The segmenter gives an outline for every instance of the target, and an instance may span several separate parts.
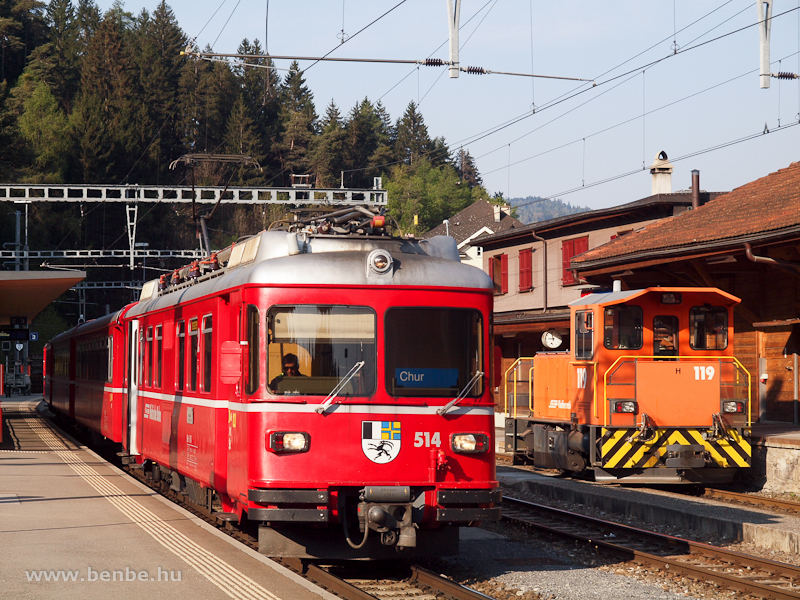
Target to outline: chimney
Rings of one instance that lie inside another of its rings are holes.
[[[501,206],[499,205],[493,205],[494,217],[494,222],[500,222],[501,218]]]
[[[692,209],[695,210],[700,207],[700,193],[699,174],[699,170],[695,169],[691,171],[692,179],[691,195],[692,199]]]
[[[672,193],[671,177],[673,170],[672,166],[665,151],[661,151],[657,155],[653,164],[650,169],[652,177],[652,195]]]

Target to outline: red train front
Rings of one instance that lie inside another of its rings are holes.
[[[495,478],[493,401],[486,384],[492,284],[483,271],[460,264],[452,237],[421,241],[374,236],[334,236],[307,232],[265,232],[233,246],[202,265],[147,284],[138,303],[127,308],[122,319],[127,334],[124,380],[115,383],[127,392],[121,419],[122,443],[133,460],[194,502],[226,519],[258,526],[261,552],[278,556],[322,556],[330,558],[386,558],[453,553],[458,551],[458,526],[498,519],[500,495]],[[75,414],[83,398],[75,397]]]

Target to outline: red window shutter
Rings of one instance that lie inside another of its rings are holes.
[[[574,254],[574,240],[564,240],[562,243],[562,285],[574,284],[574,278],[571,270],[570,269],[570,260]]]
[[[508,293],[508,256],[509,255],[505,254],[500,255],[501,261],[501,293],[505,294]]]
[[[585,252],[588,251],[588,236],[580,238],[576,238],[574,241],[574,252],[573,256],[576,256]]]
[[[519,255],[519,291],[529,291],[532,287],[532,252],[530,248],[520,250]]]
[[[488,270],[489,274],[492,279],[494,287],[494,294],[498,295],[502,293],[501,289],[500,274],[500,261],[498,260],[499,256],[489,257],[488,262]]]

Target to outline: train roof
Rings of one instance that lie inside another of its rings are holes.
[[[715,288],[673,287],[657,287],[635,290],[604,292],[596,292],[580,298],[570,303],[569,306],[580,307],[592,305],[607,306],[625,303],[645,295],[659,293],[704,294],[717,296],[719,303],[727,307],[740,303],[740,299],[722,290]]]
[[[48,343],[52,344],[75,337],[91,334],[99,330],[105,335],[108,335],[109,326],[117,320],[125,310],[123,309],[78,325],[52,338]]]
[[[272,231],[258,234],[218,253],[218,269],[192,276],[187,268],[181,270],[183,281],[159,291],[159,280],[153,280],[145,285],[139,302],[131,307],[125,316],[133,316],[245,285],[414,286],[425,286],[492,290],[493,282],[485,272],[472,266],[461,264],[455,240],[447,236],[439,236],[426,240],[384,237],[344,236],[295,233]]]

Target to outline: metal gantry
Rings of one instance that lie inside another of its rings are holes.
[[[133,204],[142,202],[193,203],[192,186],[98,185],[78,184],[68,185],[0,184],[0,201],[12,201],[21,203],[38,202],[69,202],[73,203],[104,202]],[[213,204],[219,201],[236,204],[281,204],[301,206],[334,205],[365,205],[379,207],[387,205],[387,190],[379,189],[382,178],[376,178],[376,187],[371,189],[241,187],[195,187],[194,203]]]

